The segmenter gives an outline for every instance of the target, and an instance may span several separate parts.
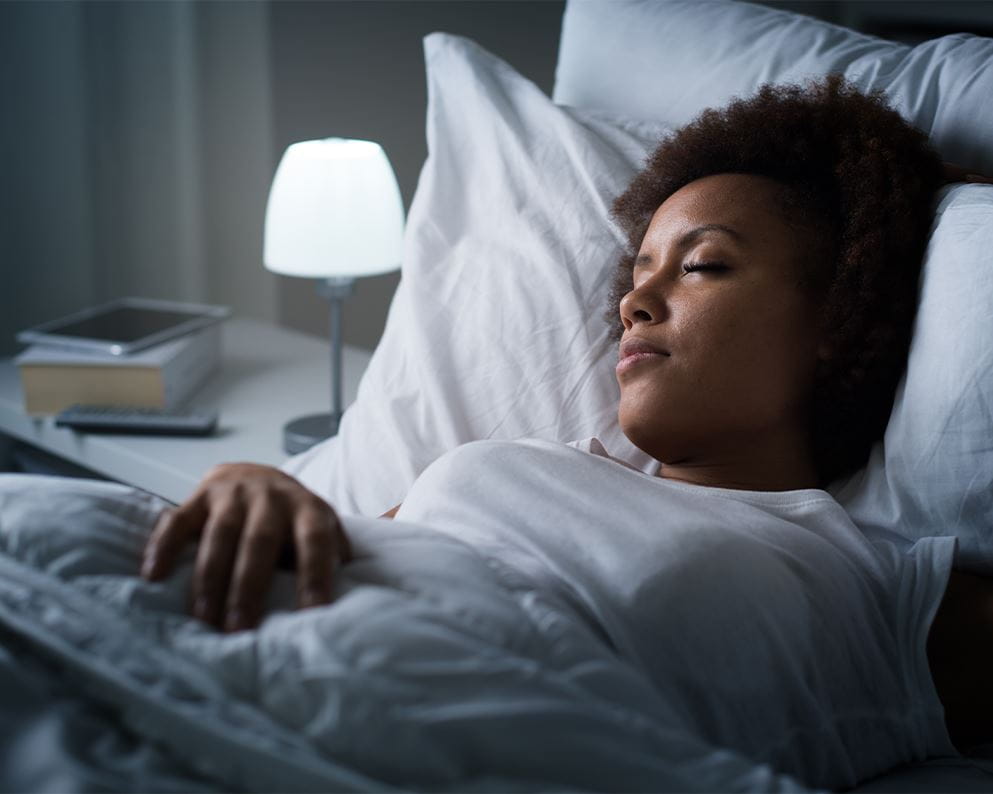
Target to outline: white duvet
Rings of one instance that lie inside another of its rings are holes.
[[[807,786],[843,787],[904,761],[953,752],[927,670],[923,644],[950,566],[953,540],[921,541],[907,554],[866,542],[823,491],[753,494],[672,484],[567,446],[545,442],[474,442],[448,454],[424,471],[394,521],[342,516],[356,559],[341,569],[332,606],[293,613],[290,574],[278,575],[269,616],[257,631],[219,635],[184,615],[190,565],[165,583],[148,584],[135,577],[141,547],[162,503],[145,494],[112,484],[17,475],[0,476],[0,637],[69,677],[73,691],[112,710],[113,720],[154,748],[157,766],[142,780],[146,789],[178,787],[166,777],[171,761],[202,786],[251,790],[704,790],[797,790]],[[16,781],[29,761],[7,747],[0,777]],[[9,678],[0,690],[10,702]]]

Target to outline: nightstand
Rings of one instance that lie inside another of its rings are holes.
[[[20,442],[107,478],[138,487],[177,503],[186,499],[209,468],[218,463],[244,461],[278,466],[289,457],[282,450],[282,425],[301,415],[330,409],[330,346],[327,340],[255,320],[234,318],[223,323],[221,367],[189,402],[195,408],[215,409],[220,413],[217,433],[207,438],[84,434],[55,426],[53,417],[31,417],[24,413],[19,374],[11,358],[0,359],[0,433],[5,443]],[[359,382],[373,354],[368,351],[345,345],[343,352],[343,399],[346,406],[354,401]]]

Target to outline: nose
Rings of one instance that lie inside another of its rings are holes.
[[[668,311],[666,304],[658,285],[653,285],[653,279],[649,278],[638,287],[630,290],[621,300],[619,306],[622,324],[626,330],[630,330],[637,323],[656,324],[664,319]]]

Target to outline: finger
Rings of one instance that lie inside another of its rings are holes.
[[[347,545],[339,542],[344,536],[339,527],[337,516],[329,505],[313,503],[299,509],[295,515],[293,530],[298,561],[297,568],[297,607],[303,608],[330,603],[332,596],[333,573],[347,552]]]
[[[215,504],[204,527],[193,575],[191,589],[192,615],[220,629],[226,599],[245,522],[245,510],[240,500],[233,498]]]
[[[151,531],[146,541],[142,552],[141,575],[145,578],[150,578],[160,564],[158,554],[159,546],[163,536],[172,531],[170,528],[175,518],[177,507],[168,507],[161,510]]]
[[[993,184],[993,177],[977,174],[966,174],[964,181],[970,183]]]
[[[270,498],[262,498],[255,501],[249,511],[237,556],[225,607],[224,631],[237,631],[255,626],[261,618],[279,555],[287,534],[288,517],[277,501]]]
[[[178,508],[167,508],[161,512],[144,548],[142,557],[141,576],[151,581],[161,579],[171,572],[184,548],[199,535],[207,516],[206,500],[203,494],[198,494]]]

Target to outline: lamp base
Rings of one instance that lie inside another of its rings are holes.
[[[330,413],[322,413],[303,416],[288,422],[283,429],[283,442],[284,450],[287,454],[294,455],[305,451],[317,443],[337,434],[340,417],[336,417]]]

